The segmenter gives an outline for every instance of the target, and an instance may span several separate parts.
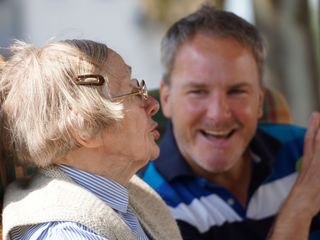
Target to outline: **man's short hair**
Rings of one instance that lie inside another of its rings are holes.
[[[198,33],[199,33],[215,37],[220,37],[233,38],[251,51],[256,61],[260,78],[260,81],[262,79],[263,67],[265,59],[265,46],[261,36],[257,29],[251,24],[234,14],[230,12],[215,9],[215,8],[209,5],[203,5],[199,10],[179,20],[170,27],[162,41],[161,46],[161,59],[164,69],[163,81],[168,85],[170,85],[170,76],[173,68],[176,55],[179,49],[186,41],[190,40]]]

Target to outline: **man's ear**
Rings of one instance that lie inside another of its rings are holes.
[[[258,110],[259,112],[258,113],[259,119],[262,118],[262,117],[264,113],[263,107],[264,105],[264,87],[261,87],[259,93],[258,99],[259,103]]]
[[[160,87],[160,99],[162,110],[163,113],[165,117],[170,118],[171,116],[171,108],[170,104],[171,98],[170,91],[170,87],[162,81],[161,80]]]

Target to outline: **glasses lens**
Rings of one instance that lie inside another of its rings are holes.
[[[142,80],[140,85],[142,92],[142,94],[145,100],[146,99],[148,98],[148,92],[147,87],[144,80]]]

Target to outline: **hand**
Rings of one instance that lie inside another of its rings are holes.
[[[319,182],[320,170],[320,113],[313,113],[311,117],[305,138],[304,153],[302,165],[298,178],[285,202],[280,210],[271,234],[270,239],[275,240],[290,240],[295,239],[300,240],[304,240],[308,239],[311,222],[313,218],[320,210],[320,186]]]
[[[302,201],[306,204],[306,211],[310,211],[312,217],[318,213],[320,209],[320,186],[319,182],[320,170],[320,113],[313,113],[310,119],[308,129],[305,137],[304,152],[303,160],[301,170],[296,182],[291,192]]]

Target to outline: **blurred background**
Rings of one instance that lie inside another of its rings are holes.
[[[70,38],[85,38],[105,43],[123,56],[125,60],[133,69],[133,77],[145,79],[150,89],[158,88],[161,78],[160,49],[160,41],[166,30],[173,22],[198,8],[204,2],[210,2],[218,8],[234,12],[257,26],[268,43],[268,54],[267,65],[264,80],[267,86],[280,90],[288,101],[294,122],[300,125],[306,125],[311,112],[315,110],[320,111],[320,0],[213,0],[209,1],[197,0],[0,0],[0,53],[8,58],[9,54],[6,48],[17,38],[40,46],[49,41]]]

